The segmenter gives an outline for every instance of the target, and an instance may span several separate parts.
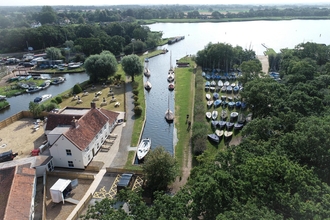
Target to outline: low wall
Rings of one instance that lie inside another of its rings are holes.
[[[87,173],[73,172],[57,171],[53,171],[51,172],[47,172],[47,176],[56,176],[60,178],[73,179],[85,179],[94,180],[94,175],[92,174]]]
[[[132,173],[140,175],[143,175],[143,171],[139,170],[134,170],[122,168],[115,168],[107,167],[106,170],[107,173]]]
[[[93,198],[93,194],[91,193],[86,199],[79,209],[73,217],[72,219],[74,220],[79,219],[80,216],[84,210],[89,204],[91,199]]]

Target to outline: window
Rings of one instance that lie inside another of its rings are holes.
[[[88,155],[88,161],[90,161],[90,155]]]
[[[68,166],[70,167],[74,167],[73,161],[68,161]]]
[[[66,149],[66,152],[67,156],[72,156],[71,150],[70,149]]]
[[[98,139],[98,135],[97,134],[95,138]]]
[[[97,150],[100,146],[99,143],[97,143]]]

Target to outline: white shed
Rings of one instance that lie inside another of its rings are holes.
[[[58,179],[56,183],[50,188],[50,192],[52,200],[55,203],[64,202],[65,197],[72,191],[71,180],[65,179],[60,179],[62,178]]]

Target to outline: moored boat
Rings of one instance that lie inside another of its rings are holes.
[[[213,112],[212,110],[212,119],[215,120],[217,119],[218,115],[218,111],[214,110]]]
[[[174,90],[174,86],[175,88],[174,83],[169,83],[168,88],[170,91]]]
[[[223,86],[223,81],[221,80],[219,80],[217,84],[220,88],[221,87]]]
[[[217,135],[213,133],[214,134],[209,134],[208,137],[211,141],[218,143],[219,143],[219,139],[220,140],[218,136]]]
[[[30,87],[27,89],[26,90],[27,93],[32,93],[42,90],[42,87],[36,87],[38,86],[34,87]]]
[[[149,69],[146,67],[144,71],[144,74],[146,77],[150,77],[151,74]]]
[[[224,120],[227,118],[227,111],[226,110],[222,110],[220,117]]]
[[[211,112],[206,112],[206,118],[209,119],[211,118],[212,114]]]
[[[216,132],[216,134],[219,138],[223,136],[224,132],[223,130],[216,129],[215,134]]]
[[[152,87],[151,83],[147,80],[145,83],[144,88],[145,86],[145,89],[149,91]]]
[[[137,156],[139,160],[143,159],[147,154],[150,150],[151,146],[151,139],[149,138],[146,138],[142,139],[138,147],[137,148]]]
[[[220,129],[224,129],[226,125],[226,121],[221,120],[221,121],[218,122],[218,124],[220,128]]]
[[[208,100],[210,101],[207,101],[207,106],[210,108],[214,102],[212,100]]]
[[[232,129],[234,125],[234,123],[232,122],[226,122],[226,129],[228,130],[232,130]]]
[[[233,120],[234,119],[238,116],[238,112],[231,112],[230,116]]]
[[[213,103],[215,108],[216,107],[217,107],[221,105],[222,101],[219,99],[215,100]]]
[[[234,126],[234,130],[239,130],[243,128],[244,124],[239,123],[235,123]]]
[[[211,99],[211,96],[208,92],[206,95],[206,99],[209,100]]]
[[[34,102],[37,103],[41,103],[51,98],[52,98],[52,94],[44,94],[46,95],[39,96],[34,99]]]
[[[226,131],[228,130],[224,131],[224,136],[227,138],[232,136],[233,132],[231,131]]]
[[[0,101],[5,100],[6,100],[6,96],[2,95],[0,95]]]

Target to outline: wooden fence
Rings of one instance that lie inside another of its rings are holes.
[[[0,129],[2,129],[11,124],[23,118],[33,118],[33,116],[31,112],[29,111],[22,111],[0,122]],[[42,112],[41,114],[41,118],[42,117],[48,116],[48,112]]]

